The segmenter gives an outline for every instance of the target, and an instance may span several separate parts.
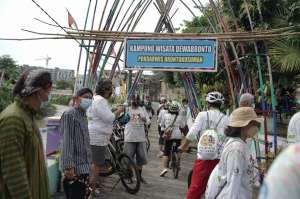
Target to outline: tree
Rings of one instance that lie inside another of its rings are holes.
[[[56,88],[59,89],[66,90],[64,89],[72,88],[72,86],[70,82],[64,80],[60,80],[56,82]]]
[[[0,75],[1,73],[0,80],[0,112],[8,106],[13,100],[12,92],[13,86],[16,80],[20,73],[20,70],[17,68],[16,63],[11,57],[7,55],[2,55],[4,56],[0,56]]]

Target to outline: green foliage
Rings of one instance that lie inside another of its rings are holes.
[[[68,89],[73,89],[73,84],[70,82],[64,80],[60,80],[56,82],[56,88],[59,89],[60,89],[64,90],[70,88]]]
[[[12,89],[12,85],[10,84],[6,81],[7,82],[2,83],[2,85],[0,87],[0,112],[6,108],[9,104],[13,102]]]
[[[52,102],[51,102],[47,104],[48,105],[44,107],[39,110],[36,117],[37,117],[38,120],[43,119],[43,118],[55,115],[57,109],[56,108]]]
[[[56,96],[52,96],[51,101],[53,104],[63,105],[68,106],[70,101],[71,101],[72,97],[70,96],[58,95],[54,95]]]
[[[13,91],[13,84],[16,80],[20,73],[20,70],[16,67],[16,63],[11,57],[7,55],[2,55],[4,56],[0,56],[0,104],[0,112],[4,109],[11,103],[13,102],[12,89]]]

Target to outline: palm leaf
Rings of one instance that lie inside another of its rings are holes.
[[[278,64],[282,72],[300,72],[300,44],[299,40],[295,39],[288,39],[290,40],[285,40],[275,41],[270,49],[270,54],[272,57]]]

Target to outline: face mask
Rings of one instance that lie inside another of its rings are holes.
[[[252,104],[252,108],[255,109],[255,104]]]
[[[48,100],[46,101],[42,101],[41,97],[40,96],[39,94],[38,97],[41,102],[40,108],[42,109],[48,106],[48,105],[51,100],[51,95],[48,96]]]
[[[258,133],[259,129],[257,126],[251,126],[248,131],[248,138],[252,138],[251,139]]]
[[[80,107],[85,110],[87,110],[92,103],[92,100],[90,99],[82,98],[80,103]]]

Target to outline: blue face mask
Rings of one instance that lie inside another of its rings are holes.
[[[80,103],[80,107],[85,110],[87,110],[92,103],[92,100],[91,99],[83,98],[82,98]]]

